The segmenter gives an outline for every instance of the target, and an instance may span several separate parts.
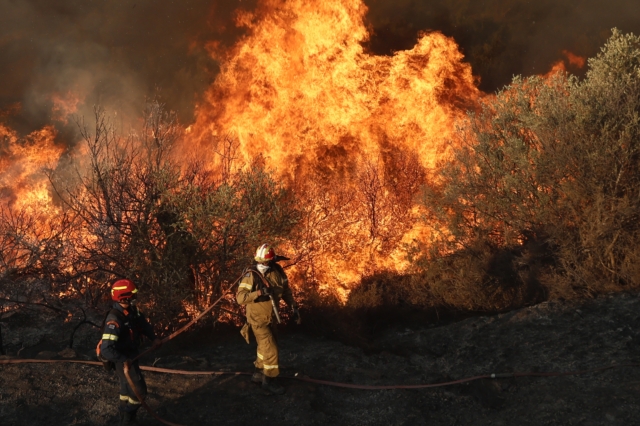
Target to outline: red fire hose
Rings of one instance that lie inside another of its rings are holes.
[[[165,338],[161,340],[161,344],[164,344],[177,336],[194,324],[212,310],[222,299],[225,296],[236,286],[242,277],[241,275],[234,282],[217,300],[195,318],[181,328]],[[146,404],[145,399],[141,394],[132,380],[129,374],[129,363],[125,361],[124,368],[124,374],[129,385],[142,405],[149,413],[152,416],[157,420],[169,426],[182,426],[182,425],[169,422],[161,418]],[[137,360],[144,355],[156,349],[160,345],[156,345],[148,349],[137,356],[130,362],[132,362]]]
[[[428,384],[404,385],[363,385],[322,380],[301,376],[280,376],[284,378],[335,387],[365,390],[419,389],[448,386],[483,379],[492,379],[526,377],[544,377],[561,376],[580,375],[624,367],[640,367],[640,363],[627,363],[625,364],[616,364],[588,369],[566,372],[522,372],[485,374],[451,381]],[[146,366],[140,366],[141,370],[160,373],[187,375],[251,375],[252,373],[243,372],[197,371],[179,370]],[[72,363],[102,366],[102,362],[74,360],[49,360],[27,359],[13,359],[9,360],[0,360],[0,365],[28,363]],[[162,423],[171,426],[184,426],[179,424],[170,422],[157,416],[138,393],[137,389],[128,374],[128,370],[124,370],[129,384],[142,404],[152,416]]]
[[[362,385],[329,381],[300,376],[289,377],[285,376],[280,377],[329,386],[354,389],[373,390],[406,389],[417,389],[438,387],[459,384],[481,379],[487,379],[510,378],[530,376],[545,377],[558,376],[579,375],[623,367],[639,367],[639,363],[630,363],[628,364],[617,364],[578,371],[564,372],[551,372],[497,373],[474,376],[452,381],[429,384],[405,385]],[[199,371],[176,370],[156,367],[140,366],[141,370],[163,373],[187,375],[251,375],[251,373],[241,372]],[[163,344],[173,339],[194,324],[213,309],[238,283],[242,277],[239,277],[216,301],[195,318],[184,326],[160,341]],[[124,373],[129,385],[142,405],[155,419],[168,426],[184,426],[179,424],[170,422],[159,417],[146,403],[129,375],[129,365],[125,362]],[[74,360],[49,360],[27,359],[13,359],[9,360],[0,360],[0,365],[7,364],[34,363],[59,363],[64,362],[102,366],[102,362]],[[134,361],[156,349],[159,345],[148,349],[132,360]]]

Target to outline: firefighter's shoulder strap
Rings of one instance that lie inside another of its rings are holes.
[[[124,313],[117,309],[113,308],[112,308],[108,311],[107,311],[105,315],[101,326],[103,331],[107,321],[108,316],[113,314],[118,320],[120,323],[125,324],[126,322],[126,318]]]
[[[252,273],[254,277],[253,281],[252,292],[262,288],[267,288],[267,289],[271,287],[269,283],[266,279],[260,272],[255,269],[249,267],[244,270],[245,276]],[[254,303],[269,301],[270,299],[268,295],[263,295],[257,297],[254,301]]]
[[[262,288],[263,287],[269,288],[270,284],[262,274],[257,270],[251,267],[249,267],[245,269],[245,276],[248,274],[253,274],[255,278],[256,277],[259,279],[257,280],[256,281],[254,277],[254,284],[253,282],[254,289]]]
[[[283,280],[288,281],[287,276],[285,272],[283,267],[279,264],[275,262],[273,262],[273,269],[281,276]]]

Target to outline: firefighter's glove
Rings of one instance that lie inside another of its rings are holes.
[[[301,317],[299,311],[297,307],[294,307],[293,310],[292,314],[292,318],[299,326],[301,323]]]
[[[259,292],[259,296],[267,296],[271,294],[270,289],[266,287],[263,287],[257,290]]]

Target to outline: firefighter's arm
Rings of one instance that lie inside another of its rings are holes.
[[[281,275],[282,281],[281,281],[283,293],[282,294],[282,298],[288,306],[293,309],[297,309],[297,305],[293,297],[286,274],[282,270]]]
[[[301,324],[301,317],[298,308],[297,304],[294,299],[292,293],[291,289],[289,285],[287,277],[283,270],[281,270],[282,284],[283,293],[282,294],[282,298],[292,310],[292,318],[297,324]]]
[[[123,362],[127,360],[127,357],[117,350],[116,344],[119,339],[121,330],[121,324],[114,318],[109,316],[106,321],[102,337],[102,343],[100,349],[101,355],[108,360],[115,362]]]
[[[252,302],[262,294],[261,290],[255,291],[251,291],[253,287],[253,278],[251,272],[248,272],[243,278],[240,283],[236,296],[237,303],[241,305],[245,305]]]
[[[143,314],[139,311],[138,310],[139,318],[140,329],[142,333],[142,334],[150,340],[154,342],[157,338],[157,337],[152,326]]]

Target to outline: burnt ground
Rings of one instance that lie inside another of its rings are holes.
[[[258,423],[265,425],[640,425],[640,367],[622,367],[583,375],[552,377],[527,377],[475,381],[464,384],[420,390],[357,390],[323,386],[292,379],[281,379],[287,390],[285,396],[266,396],[245,376],[184,376],[145,372],[149,390],[148,402],[165,419],[186,425],[238,425]],[[550,302],[500,315],[475,317],[445,324],[418,324],[390,327],[370,339],[366,349],[310,333],[306,328],[285,328],[280,336],[282,374],[361,384],[407,384],[434,383],[497,372],[566,372],[616,364],[640,362],[640,299],[637,294],[619,294],[578,302]],[[117,384],[115,376],[93,365],[63,364],[0,365],[0,425],[116,425]],[[99,331],[85,325],[76,332],[73,352],[65,351],[74,323],[49,311],[29,307],[1,319],[6,358],[58,358],[91,359]],[[236,331],[207,327],[181,335],[145,359],[141,364],[186,370],[251,371],[256,344],[247,345]],[[139,416],[141,425],[160,425],[142,409]],[[99,323],[101,314],[96,312],[92,318]]]

